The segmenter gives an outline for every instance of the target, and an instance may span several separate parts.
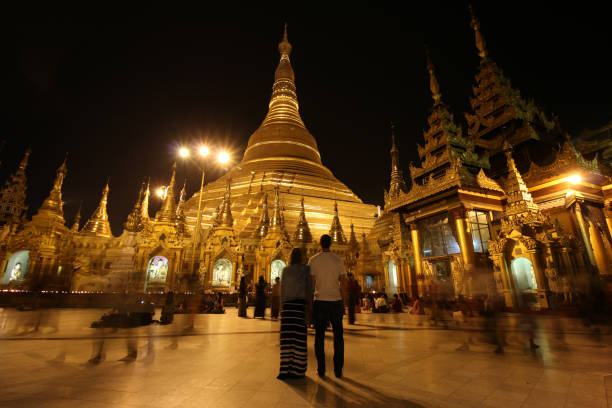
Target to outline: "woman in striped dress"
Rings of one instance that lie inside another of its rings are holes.
[[[307,331],[305,311],[308,303],[312,298],[312,282],[309,266],[303,264],[303,254],[301,249],[295,247],[291,253],[289,265],[283,269],[281,276],[280,298],[282,303],[280,338],[280,371],[277,378],[282,380],[287,379],[304,377],[307,365]]]

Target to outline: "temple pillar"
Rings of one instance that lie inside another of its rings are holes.
[[[416,293],[421,296],[423,295],[423,278],[422,255],[421,244],[418,230],[416,224],[410,224],[412,244],[413,248],[414,259],[415,267],[415,275],[417,284],[415,286],[413,281],[411,289],[411,293]]]
[[[597,267],[597,263],[593,252],[583,216],[582,213],[581,207],[579,202],[575,202],[574,209],[573,213],[577,222],[584,245],[586,249],[588,259],[590,263],[593,267]]]
[[[462,259],[464,266],[464,270],[463,279],[467,279],[468,293],[469,298],[473,298],[473,276],[472,278],[475,255],[470,227],[469,226],[469,221],[464,210],[454,212],[455,224],[461,252]]]
[[[610,260],[609,255],[606,250],[601,234],[599,230],[593,223],[594,222],[589,221],[588,224],[589,237],[591,238],[591,244],[597,267],[600,275],[606,275],[610,274]]]

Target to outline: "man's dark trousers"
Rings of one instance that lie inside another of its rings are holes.
[[[334,347],[334,371],[336,375],[341,374],[344,361],[344,348],[342,319],[343,313],[343,301],[317,301],[314,301],[315,331],[315,352],[318,363],[318,370],[319,374],[325,374],[325,357],[324,346],[325,332],[328,322],[332,324]]]

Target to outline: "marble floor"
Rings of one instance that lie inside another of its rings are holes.
[[[479,320],[434,326],[409,314],[358,314],[355,326],[345,325],[345,357],[344,378],[336,379],[331,371],[331,333],[326,338],[328,377],[322,380],[317,376],[313,347],[313,332],[309,333],[309,364],[306,379],[282,381],[276,379],[279,361],[279,321],[238,318],[234,308],[229,308],[225,315],[196,315],[194,330],[185,329],[188,316],[178,315],[171,326],[154,325],[133,329],[93,329],[88,326],[105,311],[97,309],[70,309],[26,312],[0,308],[0,407],[113,407],[180,408],[267,407],[612,407],[612,330],[608,327],[584,327],[579,320],[554,317],[539,317],[533,321],[507,314],[499,322],[505,333],[504,354],[497,354]],[[138,343],[138,358],[131,362],[118,361],[126,355],[128,342]],[[527,328],[534,325],[536,341],[540,347],[533,353],[528,346]],[[104,347],[105,359],[97,364],[87,363],[96,347]]]

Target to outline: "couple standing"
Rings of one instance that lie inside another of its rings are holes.
[[[346,275],[343,261],[329,249],[332,241],[330,235],[322,235],[320,241],[321,251],[310,259],[308,265],[304,265],[302,250],[298,248],[293,249],[290,259],[290,265],[284,268],[282,273],[280,293],[282,305],[281,322],[280,356],[281,360],[278,379],[300,378],[305,375],[307,363],[307,335],[306,308],[312,298],[314,286],[314,297],[313,312],[315,324],[315,352],[318,363],[318,376],[325,377],[325,362],[324,343],[326,326],[331,323],[333,331],[334,347],[334,373],[336,377],[341,378],[344,361],[344,348],[342,319],[343,311],[342,289]]]

